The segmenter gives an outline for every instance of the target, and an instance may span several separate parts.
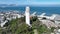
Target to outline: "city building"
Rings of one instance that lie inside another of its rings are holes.
[[[39,20],[49,28],[52,27],[60,27],[60,15],[56,14],[54,14],[51,16],[45,16],[45,13],[42,14],[37,16]]]

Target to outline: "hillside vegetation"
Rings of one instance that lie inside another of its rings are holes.
[[[49,33],[50,31],[46,26],[41,23],[43,22],[41,22],[36,18],[38,17],[34,17],[30,18],[32,20],[30,20],[32,27],[29,27],[25,22],[25,17],[20,17],[22,18],[17,19],[19,18],[15,19],[14,19],[10,21],[3,26],[7,27],[4,29],[3,30],[0,26],[0,34],[34,34],[34,29],[36,29],[38,33],[39,34],[45,33]]]

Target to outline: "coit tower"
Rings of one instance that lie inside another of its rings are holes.
[[[31,26],[30,23],[30,11],[29,13],[30,9],[29,6],[27,6],[25,12],[26,20],[26,24],[30,26]]]

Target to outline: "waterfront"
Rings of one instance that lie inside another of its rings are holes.
[[[31,10],[30,8],[30,13],[37,12],[37,14],[47,13],[46,14],[46,15],[59,14],[60,14],[60,7],[43,7],[37,6],[39,7],[35,6],[37,7],[33,6],[30,6]],[[14,7],[0,7],[0,12],[11,11],[11,10],[18,11],[24,13],[25,11],[25,7],[27,6],[18,6]]]

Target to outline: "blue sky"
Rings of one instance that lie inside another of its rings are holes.
[[[13,4],[24,5],[60,5],[60,0],[0,0],[0,4]]]

